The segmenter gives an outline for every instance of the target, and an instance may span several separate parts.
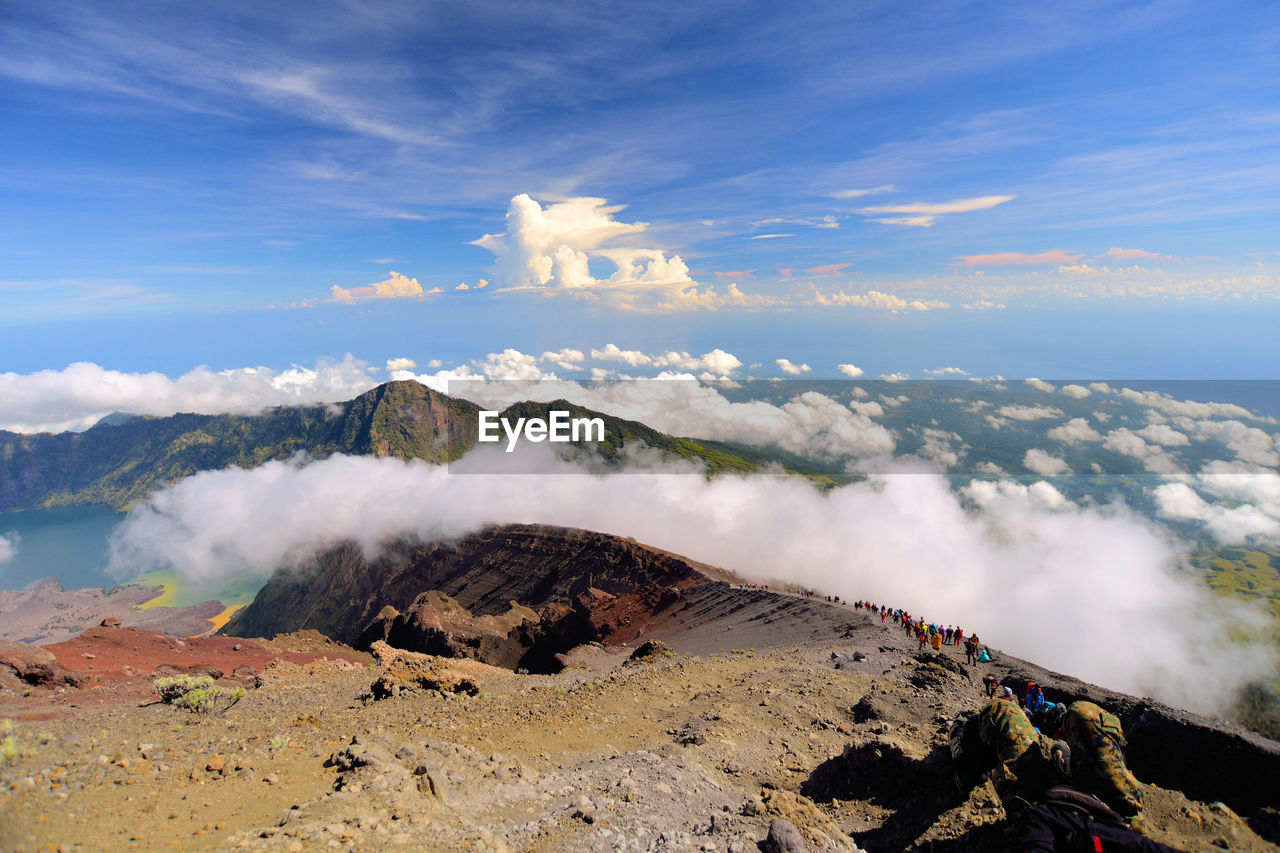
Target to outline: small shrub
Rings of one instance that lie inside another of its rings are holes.
[[[11,765],[21,759],[34,754],[33,750],[19,743],[14,734],[14,726],[11,720],[0,721],[0,734],[4,735],[0,739],[0,763]]]
[[[272,737],[269,742],[270,749],[274,751],[280,751],[286,749],[291,743],[291,739],[288,735],[280,734]]]
[[[237,688],[224,695],[222,688],[216,686],[210,676],[179,675],[156,679],[153,683],[153,689],[162,702],[186,709],[194,713],[209,714],[216,710],[221,696],[224,703],[222,709],[223,714],[245,697],[247,691],[243,688]]]

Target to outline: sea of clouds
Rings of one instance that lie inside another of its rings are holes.
[[[757,579],[796,582],[849,600],[869,599],[977,632],[994,647],[1087,680],[1202,711],[1219,711],[1240,685],[1275,671],[1274,649],[1262,636],[1265,618],[1260,611],[1213,595],[1183,570],[1181,546],[1159,527],[1119,506],[1077,507],[1047,483],[975,482],[958,495],[940,473],[924,468],[900,468],[824,494],[804,479],[778,473],[706,478],[695,467],[665,463],[626,473],[592,474],[554,455],[546,445],[526,445],[514,455],[483,447],[449,468],[386,458],[336,456],[322,461],[272,462],[255,469],[202,472],[158,493],[129,515],[113,537],[111,567],[123,577],[152,568],[173,568],[193,582],[216,586],[222,577],[249,572],[264,578],[277,567],[297,564],[344,539],[356,542],[370,556],[397,537],[455,538],[494,523],[542,523],[585,528],[625,536]]]

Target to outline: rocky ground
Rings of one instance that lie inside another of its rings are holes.
[[[105,590],[97,588],[65,589],[52,577],[20,590],[0,590],[0,641],[16,641],[34,644],[50,644],[71,639],[105,618],[119,619],[124,625],[160,631],[179,637],[207,634],[215,628],[214,620],[228,608],[221,601],[211,600],[184,607],[157,606],[141,610],[139,606],[158,597],[164,590],[158,586],[131,585]]]
[[[104,629],[60,650],[59,663],[81,669],[90,686],[30,688],[4,681],[0,715],[15,719],[13,763],[0,769],[0,838],[13,850],[565,850],[1001,850],[1002,808],[987,785],[964,797],[955,792],[945,754],[946,722],[981,705],[980,674],[966,669],[959,649],[921,656],[899,629],[847,608],[788,597],[768,598],[754,589],[745,608],[710,601],[698,614],[728,607],[752,630],[689,614],[685,630],[667,629],[674,652],[630,660],[634,647],[581,646],[558,675],[522,675],[469,660],[384,658],[384,664],[311,633],[263,642],[212,637],[205,664],[223,671],[223,683],[249,685],[247,697],[226,711],[203,715],[151,701],[146,687],[168,644],[171,662],[193,669],[197,655],[169,642],[138,636],[99,656],[121,629]],[[1147,795],[1151,836],[1188,851],[1277,850],[1257,832],[1275,838],[1274,810],[1254,809],[1246,820],[1222,802],[1193,801],[1176,790],[1152,786]],[[782,617],[799,606],[829,614],[831,629],[796,640]],[[1274,776],[1253,783],[1275,794]]]

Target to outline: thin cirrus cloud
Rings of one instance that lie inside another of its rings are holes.
[[[862,189],[851,189],[836,191],[829,194],[832,198],[844,200],[863,197],[870,195],[896,192],[897,188],[891,184]]]
[[[1084,255],[1061,248],[1038,253],[1005,252],[960,256],[954,266],[970,268],[993,266],[1071,265],[1078,261]]]
[[[942,202],[915,202],[899,204],[869,206],[859,209],[859,213],[870,216],[875,223],[913,227],[932,227],[940,216],[986,210],[1016,199],[1015,195],[993,195]],[[885,214],[901,214],[896,216],[882,216]]]
[[[1128,249],[1117,247],[1113,247],[1096,257],[1117,260],[1158,260],[1166,258],[1160,254],[1138,249]]]
[[[821,277],[838,275],[844,270],[852,266],[852,263],[837,263],[806,268],[805,272],[812,276]]]

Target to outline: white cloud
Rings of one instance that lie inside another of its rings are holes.
[[[894,295],[874,290],[863,293],[850,294],[841,290],[830,294],[818,292],[798,304],[823,307],[846,306],[870,308],[898,313],[908,311],[925,311],[949,308],[949,303],[938,300],[905,300]]]
[[[1074,418],[1062,425],[1048,430],[1047,437],[1053,440],[1073,444],[1088,442],[1102,441],[1103,437],[1098,431],[1094,430],[1084,418]]]
[[[543,352],[539,359],[546,362],[550,362],[566,370],[573,370],[580,369],[585,358],[584,353],[580,350],[568,348],[563,348],[557,352],[547,351]]]
[[[931,376],[969,376],[968,372],[958,367],[949,366],[930,369],[925,369],[924,373]]]
[[[390,270],[390,277],[383,281],[363,286],[348,289],[335,285],[331,287],[332,300],[349,304],[374,299],[421,298],[426,295],[442,292],[438,288],[425,292],[416,278],[411,278]]]
[[[1175,459],[1167,453],[1163,447],[1155,444],[1148,444],[1143,436],[1127,428],[1119,428],[1109,432],[1104,438],[1103,446],[1118,453],[1142,460],[1146,469],[1154,473],[1169,474],[1182,473]]]
[[[1025,380],[1025,384],[1031,387],[1044,392],[1050,393],[1056,390],[1056,387],[1050,383],[1036,378],[1030,378]]]
[[[792,375],[799,375],[810,371],[811,367],[807,364],[795,364],[785,358],[780,358],[775,360],[780,369],[785,373]]]
[[[719,377],[726,377],[742,366],[742,362],[735,356],[718,348],[695,358],[690,353],[673,351],[651,355],[638,350],[623,350],[611,343],[600,349],[592,349],[590,355],[593,360],[622,362],[632,367],[674,368],[688,372],[705,371]]]
[[[416,367],[416,363],[413,359],[401,357],[399,358],[389,359],[386,363],[387,372],[410,370]]]
[[[1194,481],[1203,492],[1229,503],[1207,501],[1188,482],[1175,482],[1162,485],[1153,490],[1160,516],[1182,521],[1200,522],[1215,539],[1225,545],[1244,545],[1257,543],[1273,547],[1280,545],[1280,475],[1275,471],[1245,464],[1216,461],[1206,465]]]
[[[1072,473],[1070,468],[1064,460],[1038,448],[1031,448],[1024,456],[1023,465],[1029,470],[1042,476],[1054,476]]]
[[[1217,710],[1241,683],[1269,674],[1274,655],[1266,642],[1250,647],[1232,641],[1233,627],[1262,624],[1257,612],[1219,600],[1173,570],[1179,555],[1166,537],[1116,508],[1075,507],[1044,483],[1029,487],[976,484],[971,491],[975,508],[968,512],[939,474],[886,475],[822,493],[803,480],[775,477],[705,479],[690,467],[673,466],[660,472],[591,476],[551,460],[546,445],[531,446],[517,463],[532,473],[516,476],[464,472],[503,456],[500,452],[444,468],[390,459],[336,457],[302,466],[273,462],[256,469],[201,473],[159,493],[124,522],[113,544],[113,567],[129,573],[156,566],[172,567],[196,581],[245,567],[265,576],[279,565],[302,561],[317,549],[350,539],[372,555],[392,537],[453,538],[496,522],[561,524],[625,536],[754,578],[798,582],[844,597],[886,601],[936,620],[964,624],[1007,652],[1091,681],[1206,711]],[[1045,612],[1073,627],[1078,642],[1065,643],[1043,627]]]
[[[1025,421],[1062,417],[1064,413],[1056,408],[1045,406],[1005,405],[996,410],[1000,416],[1014,420]]]
[[[1190,439],[1184,434],[1165,424],[1152,424],[1136,432],[1146,440],[1167,447],[1173,447],[1186,446],[1190,444]]]
[[[347,400],[377,385],[373,367],[349,355],[339,362],[318,360],[313,368],[297,366],[279,372],[262,366],[216,371],[200,366],[174,379],[159,373],[128,373],[110,370],[89,362],[77,362],[60,371],[46,370],[28,374],[0,373],[0,429],[26,433],[87,428],[112,412],[159,416],[185,412],[204,414],[250,414],[274,405],[303,405]]]
[[[883,408],[880,403],[873,401],[866,401],[854,400],[849,403],[849,407],[854,411],[867,417],[882,417],[884,414]]]
[[[1179,401],[1169,395],[1154,391],[1139,391],[1125,387],[1116,393],[1120,396],[1140,405],[1146,406],[1171,416],[1182,416],[1200,419],[1219,417],[1226,418],[1248,418],[1257,419],[1255,415],[1244,407],[1230,403],[1200,402],[1188,400]]]
[[[838,364],[837,369],[848,377],[853,378],[861,377],[864,373],[863,369],[851,364]]]
[[[868,195],[897,192],[896,186],[890,185],[882,185],[863,189],[850,189],[837,191],[830,193],[830,197],[844,200],[863,197]]]
[[[1227,420],[1223,421],[1180,416],[1174,418],[1174,423],[1192,438],[1201,441],[1211,440],[1221,443],[1234,452],[1240,461],[1270,467],[1280,466],[1280,448],[1277,444],[1278,436],[1274,436],[1257,427],[1251,427],[1237,420]]]
[[[997,195],[964,199],[938,203],[924,202],[873,206],[862,208],[857,212],[868,215],[891,214],[909,214],[900,217],[876,218],[872,220],[884,224],[920,227],[931,227],[938,217],[950,214],[971,212],[989,209],[1014,199],[1016,196]]]
[[[8,562],[16,556],[19,550],[20,544],[20,536],[15,532],[11,532],[7,534],[0,534],[0,566]]]
[[[1089,389],[1078,384],[1066,384],[1059,391],[1065,395],[1077,399],[1082,399],[1088,397],[1091,393]]]
[[[623,223],[613,217],[626,206],[608,205],[604,199],[588,197],[572,198],[543,207],[526,193],[512,198],[507,215],[507,230],[501,234],[488,234],[473,242],[496,255],[496,275],[507,289],[542,289],[546,291],[581,292],[608,289],[638,290],[653,288],[677,293],[696,287],[682,258],[651,247],[620,247],[612,244],[623,238],[636,238],[648,229],[647,222]],[[606,279],[596,279],[589,266],[593,260],[611,262],[615,271]],[[633,301],[633,296],[614,294],[622,302]]]

